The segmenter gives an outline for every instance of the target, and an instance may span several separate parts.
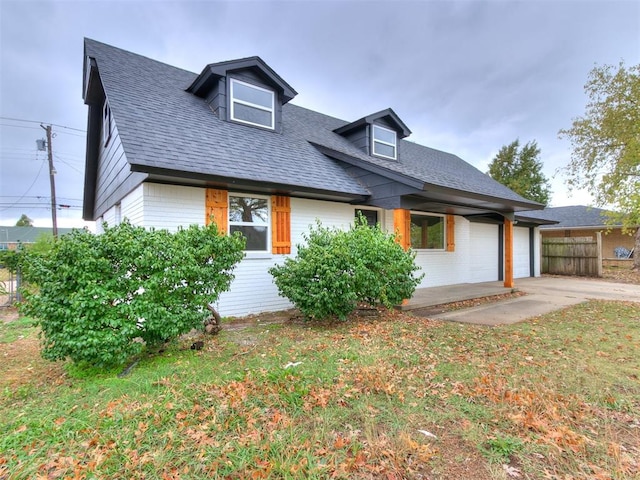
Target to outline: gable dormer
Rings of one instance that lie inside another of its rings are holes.
[[[255,56],[237,60],[226,61],[208,65],[187,89],[188,92],[205,99],[219,118],[223,120],[281,132],[281,107],[296,96],[297,92],[274,71],[259,57]]]
[[[391,108],[384,110],[359,119],[334,130],[337,133],[351,141],[355,146],[367,154],[394,160],[398,159],[398,140],[408,136],[412,133],[408,128]]]

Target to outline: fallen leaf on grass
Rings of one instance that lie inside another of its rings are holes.
[[[298,361],[300,362],[289,362],[282,368],[287,369],[293,367],[295,367],[300,365],[304,362]]]
[[[521,477],[521,473],[519,469],[516,468],[506,464],[502,464],[503,468],[505,472],[508,476],[517,478]]]

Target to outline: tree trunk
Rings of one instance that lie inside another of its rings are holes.
[[[634,259],[634,263],[633,268],[635,270],[640,270],[640,227],[639,227],[636,232],[635,237],[635,246],[633,255]]]

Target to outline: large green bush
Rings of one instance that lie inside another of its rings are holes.
[[[422,276],[414,275],[418,268],[414,263],[415,253],[404,251],[395,240],[395,235],[383,232],[379,226],[369,227],[363,217],[359,217],[349,230],[331,229],[324,227],[319,223],[305,235],[306,245],[299,245],[296,258],[287,258],[284,263],[270,269],[281,295],[287,298],[307,317],[317,319],[333,316],[343,319],[357,308],[358,304],[394,306],[411,297]]]
[[[232,270],[243,257],[244,239],[240,236],[220,236],[215,225],[205,227],[191,226],[174,233],[133,226],[126,221],[97,235],[81,229],[59,239],[48,254],[25,251],[22,263],[25,280],[35,287],[25,293],[25,302],[20,306],[23,313],[36,319],[42,330],[43,347],[42,356],[52,360],[70,358],[75,362],[104,366],[121,364],[142,351],[144,345],[151,346],[175,337],[201,325],[207,314],[206,305],[216,300],[220,293],[228,289],[233,278]]]

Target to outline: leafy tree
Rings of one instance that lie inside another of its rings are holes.
[[[503,146],[490,164],[488,173],[492,178],[506,186],[523,197],[547,205],[550,199],[551,192],[548,180],[542,172],[543,164],[539,159],[540,151],[535,140],[527,143],[520,148],[519,138],[510,144]]]
[[[43,334],[43,357],[52,360],[70,358],[75,362],[104,366],[124,364],[130,357],[141,353],[145,345],[154,346],[202,325],[207,314],[206,305],[216,301],[220,293],[228,289],[233,279],[232,270],[243,257],[244,240],[240,235],[220,236],[214,224],[207,227],[192,226],[172,234],[165,230],[146,230],[126,222],[111,228],[106,226],[103,234],[95,235],[85,230],[76,230],[55,242],[49,252],[25,250],[22,263],[25,279],[36,286],[25,293],[25,301],[21,306],[22,313],[37,319]]]
[[[597,66],[592,69],[584,88],[589,99],[584,116],[574,118],[571,128],[560,130],[559,135],[570,139],[572,146],[572,155],[566,170],[568,177],[567,183],[570,188],[586,188],[591,192],[597,205],[614,209],[617,213],[611,213],[609,220],[611,224],[622,224],[626,232],[636,231],[635,241],[634,268],[640,268],[640,187],[640,64],[626,68],[622,61],[617,67],[609,65]]]
[[[26,214],[22,214],[18,221],[17,221],[15,226],[22,227],[29,226],[27,227],[32,227],[33,225],[33,220],[29,218]]]
[[[296,258],[287,258],[284,263],[270,269],[281,295],[292,301],[307,318],[318,319],[334,316],[344,320],[361,302],[371,305],[382,304],[388,307],[399,304],[403,299],[411,297],[422,276],[415,276],[414,272],[419,268],[414,264],[415,253],[405,251],[395,241],[395,235],[383,232],[379,226],[369,227],[365,218],[360,216],[348,231],[323,227],[319,222],[305,237],[307,244],[299,247]]]

